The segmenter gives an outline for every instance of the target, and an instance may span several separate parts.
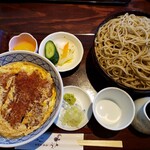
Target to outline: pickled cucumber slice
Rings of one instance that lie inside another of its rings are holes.
[[[59,58],[59,54],[55,45],[54,42],[50,40],[50,41],[47,42],[45,46],[45,57],[51,61],[54,65],[58,63]]]

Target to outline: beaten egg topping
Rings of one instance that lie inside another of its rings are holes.
[[[56,91],[53,79],[50,74],[50,73],[45,70],[41,67],[29,62],[14,62],[0,67],[0,135],[9,138],[13,138],[26,135],[32,132],[40,127],[48,118],[51,114],[54,108],[56,99]]]
[[[14,46],[13,50],[25,50],[34,52],[35,50],[36,45],[34,43],[30,43],[26,41],[23,41],[19,43]]]

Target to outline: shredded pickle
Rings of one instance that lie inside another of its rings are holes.
[[[62,53],[58,62],[58,65],[61,66],[67,63],[71,62],[74,56],[74,50],[69,48],[69,42],[67,42],[64,47],[62,51]]]
[[[63,113],[60,119],[63,125],[67,125],[73,127],[78,127],[82,120],[83,120],[84,116],[84,112],[79,105],[75,105],[71,106],[67,106],[69,107],[65,110],[64,115]]]

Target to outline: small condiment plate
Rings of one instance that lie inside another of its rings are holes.
[[[72,60],[67,62],[62,65],[61,65],[58,63],[55,65],[59,72],[64,72],[69,71],[73,69],[77,66],[78,66],[82,59],[84,51],[83,46],[80,40],[73,34],[66,32],[57,32],[50,34],[43,39],[40,44],[39,49],[39,54],[44,57],[45,57],[45,45],[49,40],[53,41],[58,51],[60,57],[59,60],[61,57],[61,55],[63,51],[63,49],[67,42],[68,44],[69,42],[69,50],[70,48],[72,52],[73,50],[73,56]]]
[[[25,32],[21,33],[18,35],[13,36],[10,40],[9,43],[9,51],[23,50],[27,51],[34,52],[36,53],[38,50],[38,43],[36,39],[30,34],[30,33]],[[17,47],[16,49],[14,48]]]
[[[83,127],[87,124],[90,119],[92,115],[92,103],[90,98],[88,94],[83,90],[79,87],[75,86],[65,86],[64,89],[64,94],[69,93],[74,95],[76,99],[75,105],[79,105],[84,112],[84,118],[79,125],[80,126],[74,127],[73,127],[66,125],[62,124],[61,119],[60,119],[63,112],[65,108],[64,107],[65,103],[66,103],[64,99],[63,102],[62,106],[60,110],[60,112],[55,121],[55,124],[60,128],[67,131],[74,131],[79,129]]]

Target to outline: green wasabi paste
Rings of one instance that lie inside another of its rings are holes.
[[[76,101],[76,99],[74,95],[70,93],[66,93],[65,95],[64,93],[63,99],[70,105],[74,105],[74,104]]]

